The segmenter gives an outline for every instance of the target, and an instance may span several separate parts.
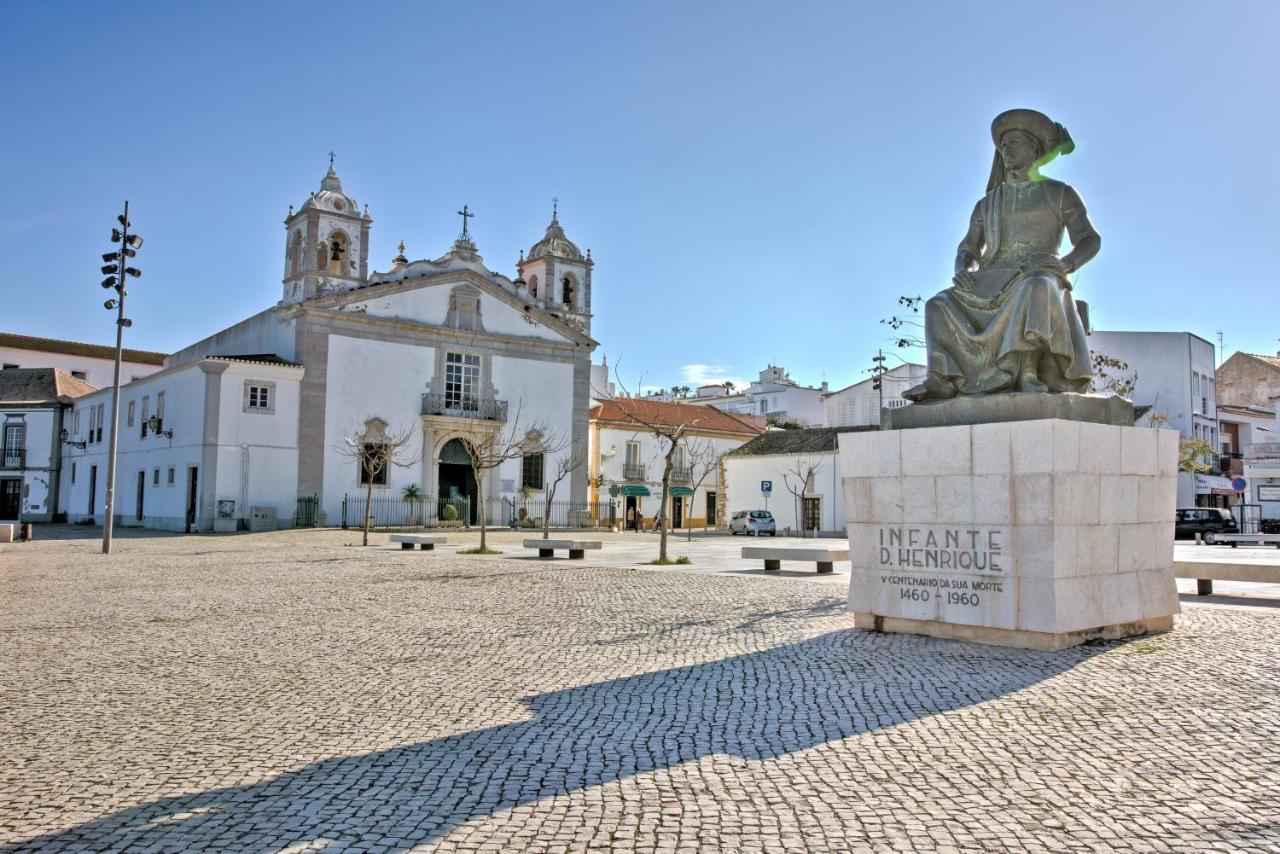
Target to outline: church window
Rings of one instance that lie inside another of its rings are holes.
[[[572,309],[575,304],[576,291],[573,278],[569,276],[565,276],[562,281],[562,301],[565,308]]]
[[[128,402],[127,413],[127,426],[131,428],[135,425],[135,405],[136,401],[131,400]]]
[[[244,400],[243,411],[247,413],[270,414],[274,413],[275,387],[275,382],[255,380],[246,380],[244,388]]]
[[[537,275],[530,277],[529,282],[530,294],[533,299],[537,299],[539,296],[539,285],[538,278]]]
[[[457,409],[465,411],[479,411],[480,356],[471,354],[447,353],[445,368],[445,405],[447,409]]]
[[[173,486],[175,482],[175,467],[171,466],[167,470],[167,485]]]
[[[159,486],[160,482],[160,469],[156,467],[153,472],[152,486]]]
[[[374,485],[386,485],[388,481],[388,466],[385,459],[387,451],[384,444],[366,442],[363,447],[363,456],[360,467],[360,485],[369,485],[371,478]]]
[[[522,488],[540,490],[544,488],[544,453],[531,453],[522,456]]]

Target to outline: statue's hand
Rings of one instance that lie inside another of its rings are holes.
[[[971,291],[974,290],[976,283],[973,273],[965,268],[957,271],[953,277],[953,283],[958,289]]]

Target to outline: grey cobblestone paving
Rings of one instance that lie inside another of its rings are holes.
[[[471,851],[1240,851],[1280,849],[1280,610],[1194,607],[1166,635],[1057,653],[1034,653],[852,631],[839,588],[816,580],[745,578],[356,549],[332,533],[292,532],[261,537],[124,539],[119,554],[101,558],[92,539],[37,543],[0,550],[0,850]]]

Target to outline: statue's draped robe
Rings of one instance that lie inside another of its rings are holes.
[[[1068,224],[1087,219],[1077,193],[1061,182],[1045,179],[1031,182],[997,184],[976,207],[970,231],[960,249],[978,260],[974,289],[952,286],[927,302],[925,318],[929,371],[953,382],[961,395],[1016,390],[1020,370],[1030,359],[1039,380],[1052,391],[1087,392],[1091,377],[1091,362],[1083,326],[1068,282],[1056,271],[1037,268],[1037,264],[1056,257]]]

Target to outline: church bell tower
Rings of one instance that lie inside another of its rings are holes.
[[[286,248],[283,287],[283,303],[290,304],[363,286],[368,278],[368,237],[372,221],[366,207],[362,212],[354,199],[346,194],[335,171],[331,152],[329,169],[318,191],[312,193],[296,212],[291,205],[286,221]]]
[[[553,202],[553,215],[544,235],[518,263],[519,278],[526,283],[529,297],[536,304],[589,334],[591,314],[591,276],[594,263],[589,252],[584,256],[576,245],[568,238],[558,220],[558,202]]]

